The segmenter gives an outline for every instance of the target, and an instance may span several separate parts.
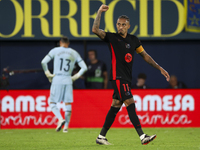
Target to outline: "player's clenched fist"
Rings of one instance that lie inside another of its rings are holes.
[[[102,4],[99,9],[100,12],[104,12],[108,10],[109,8],[110,7],[104,4]]]

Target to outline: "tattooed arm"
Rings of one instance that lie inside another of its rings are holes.
[[[96,34],[99,38],[104,39],[106,35],[105,31],[101,29],[99,29],[101,16],[102,12],[104,12],[108,10],[110,8],[106,5],[102,4],[99,9],[97,13],[96,17],[93,24],[92,31],[92,32]]]
[[[170,79],[170,77],[167,71],[165,70],[155,62],[151,56],[147,54],[145,50],[143,50],[140,54],[146,62],[152,66],[153,67],[161,71],[161,74],[165,76],[166,80],[169,81]]]

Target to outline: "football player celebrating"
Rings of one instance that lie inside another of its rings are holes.
[[[151,141],[156,138],[156,135],[149,136],[143,132],[141,125],[135,110],[135,103],[131,92],[132,68],[134,52],[140,54],[144,60],[156,69],[160,70],[161,74],[165,77],[168,82],[170,77],[167,71],[166,71],[153,60],[151,56],[147,54],[147,53],[142,46],[139,40],[136,36],[128,34],[128,30],[130,27],[130,19],[125,15],[119,16],[116,25],[117,29],[117,33],[113,33],[107,32],[101,29],[99,29],[101,16],[102,12],[105,12],[110,8],[106,5],[102,4],[99,9],[96,17],[93,23],[92,32],[96,34],[99,38],[108,43],[108,46],[111,53],[112,61],[109,80],[111,80],[114,91],[113,95],[113,99],[110,110],[107,114],[104,124],[99,135],[96,140],[96,144],[110,145],[105,136],[107,132],[113,123],[115,119],[116,115],[124,102],[131,122],[135,128],[141,140],[141,143],[144,145],[148,144]]]

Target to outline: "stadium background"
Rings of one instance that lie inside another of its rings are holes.
[[[131,20],[131,27],[129,31],[138,36],[147,52],[164,68],[171,74],[177,75],[178,80],[182,81],[190,88],[200,88],[200,79],[199,81],[200,72],[199,68],[200,64],[199,60],[200,52],[200,32],[186,32],[186,26],[192,24],[186,14],[192,9],[182,0],[172,0],[168,1],[160,0],[159,1],[153,0],[136,1],[124,0],[125,1],[99,0],[94,1],[88,0],[84,0],[80,1],[76,0],[39,0],[35,1],[31,0],[1,0],[0,3],[0,55],[1,61],[0,70],[2,75],[2,71],[6,66],[10,70],[37,69],[41,69],[41,60],[52,48],[56,46],[60,36],[65,35],[69,37],[71,42],[70,46],[79,52],[83,58],[87,61],[87,50],[92,49],[96,49],[98,53],[98,59],[103,60],[106,64],[109,72],[111,59],[109,51],[106,44],[98,39],[91,31],[92,24],[95,16],[95,13],[103,2],[110,6],[109,11],[102,15],[100,28],[110,31],[116,30],[115,25],[118,16],[122,14],[128,15]],[[50,85],[43,72],[25,73],[17,74],[9,77],[10,84],[9,89],[48,89]],[[149,66],[137,53],[134,58],[133,72],[133,76],[136,80],[138,73],[143,72],[147,74],[147,85],[153,88],[165,88],[168,84],[159,71]],[[195,24],[199,27],[200,21]],[[52,63],[49,67],[52,68]]]
[[[182,0],[0,0],[0,72],[3,80],[3,74],[9,78],[10,84],[7,90],[0,90],[1,107],[0,113],[1,129],[18,128],[53,128],[57,122],[55,117],[50,111],[48,104],[50,84],[45,76],[41,67],[41,60],[53,47],[58,46],[58,41],[61,36],[65,35],[69,37],[71,42],[70,46],[79,52],[86,62],[88,49],[96,49],[98,53],[98,59],[103,60],[106,64],[109,72],[111,59],[107,45],[92,33],[91,29],[97,10],[102,3],[109,5],[109,10],[102,15],[100,28],[112,32],[116,31],[115,24],[119,15],[124,14],[128,15],[131,20],[131,26],[129,32],[138,36],[147,52],[164,68],[168,71],[170,75],[174,74],[191,89],[181,90],[166,90],[168,83],[158,70],[148,65],[139,55],[135,54],[134,58],[133,73],[134,81],[139,73],[143,72],[147,74],[147,85],[155,89],[145,90],[132,90],[136,102],[137,112],[139,116],[146,120],[141,120],[144,127],[200,127],[195,117],[200,115],[198,109],[200,104],[199,100],[200,76],[199,66],[200,46],[200,1]],[[112,90],[74,90],[74,98],[72,118],[70,128],[89,127],[101,127],[111,102]],[[131,127],[126,110],[122,108],[114,124],[114,127]],[[18,70],[18,73],[11,76],[3,71],[5,67],[9,70]],[[79,124],[80,112],[82,112],[81,116],[85,124]],[[36,72],[20,73],[21,70],[28,71],[39,70]],[[94,122],[91,120],[97,115],[99,119]],[[52,69],[52,61],[48,66]]]
[[[110,31],[114,29],[109,25],[115,24],[116,18],[123,13],[128,15],[131,19],[132,30],[141,40],[143,45],[149,54],[162,66],[171,74],[177,75],[178,79],[185,82],[190,89],[162,89],[132,90],[137,108],[137,113],[141,120],[142,126],[145,127],[145,133],[152,134],[156,133],[159,137],[153,143],[148,145],[148,149],[168,149],[172,150],[183,149],[199,149],[200,146],[198,141],[200,124],[198,120],[200,103],[199,61],[200,33],[199,27],[200,21],[200,4],[199,0],[108,0],[0,0],[0,76],[4,67],[9,67],[8,70],[19,70],[42,69],[40,64],[41,60],[48,52],[52,48],[57,45],[58,37],[54,37],[55,34],[59,35],[59,29],[63,35],[67,35],[71,40],[71,47],[77,50],[86,61],[87,59],[86,54],[87,50],[93,48],[98,51],[98,58],[105,61],[109,70],[110,60],[110,56],[107,46],[92,34],[91,30],[94,14],[103,2],[110,6],[110,12],[105,21],[102,15],[101,28]],[[97,146],[94,141],[102,126],[111,102],[111,98],[112,90],[74,90],[74,98],[72,118],[68,134],[58,133],[54,131],[57,122],[55,117],[48,106],[49,90],[50,84],[42,71],[35,73],[20,73],[9,77],[10,84],[9,88],[14,90],[0,90],[0,129],[0,140],[1,142],[0,149],[67,149],[104,149],[108,147]],[[122,106],[122,110],[118,114],[112,128],[107,136],[110,142],[115,144],[107,148],[111,149],[132,149],[136,147],[139,150],[144,148],[141,144],[138,136],[133,129],[124,106]],[[164,88],[168,84],[159,72],[145,63],[139,55],[135,55],[135,59],[133,76],[136,78],[138,73],[144,72],[148,75],[147,84],[154,88]],[[73,11],[71,19],[61,18],[62,26],[56,25],[60,20],[52,21],[52,8],[53,2],[57,8],[60,1],[62,4],[62,11],[63,15]],[[40,4],[42,7],[44,18],[40,20],[35,16],[31,19],[29,10],[36,15],[40,14]],[[190,12],[196,8],[196,15]],[[19,20],[17,23],[17,28],[14,21]],[[15,8],[18,12],[15,17]],[[56,27],[54,33],[52,27]],[[186,5],[186,1],[191,4]],[[71,25],[69,22],[76,23]],[[47,21],[45,26],[45,17]],[[42,26],[40,21],[43,20]],[[105,27],[104,21],[107,22]]]

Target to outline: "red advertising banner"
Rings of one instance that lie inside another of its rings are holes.
[[[133,96],[136,103],[136,110],[141,123],[142,127],[200,127],[200,124],[197,118],[200,116],[200,111],[197,109],[200,108],[200,90],[198,89],[176,90],[152,89],[150,90],[132,90]],[[49,95],[49,90],[0,90],[0,97],[1,103],[0,112],[1,129],[18,128],[55,128],[57,124],[57,120],[51,111],[48,103]],[[74,90],[74,102],[72,105],[72,112],[71,121],[69,127],[74,128],[79,128],[102,127],[107,113],[111,106],[113,90]],[[123,105],[121,109],[118,113],[112,127],[133,127],[129,119],[125,106]],[[64,118],[64,104],[58,104],[59,107]]]

